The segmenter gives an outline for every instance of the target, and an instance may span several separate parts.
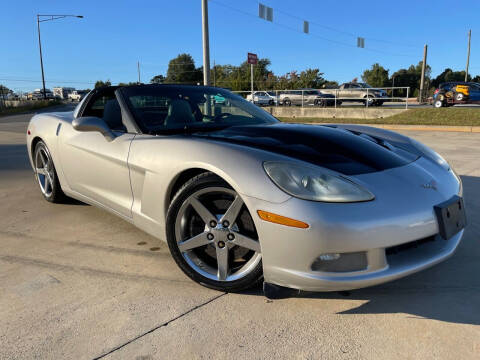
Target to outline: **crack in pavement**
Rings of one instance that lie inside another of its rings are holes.
[[[226,293],[222,293],[214,297],[205,302],[198,305],[179,315],[170,320],[167,321],[139,335],[116,347],[92,359],[95,360],[101,359],[114,352],[124,347],[145,336],[149,334],[154,332],[159,329],[167,326],[171,323],[183,317],[204,306],[209,304],[223,296],[228,294]]]
[[[158,281],[174,283],[180,283],[189,286],[196,286],[196,284],[189,280],[182,280],[174,278],[159,277],[140,274],[126,273],[97,269],[86,266],[63,264],[27,257],[7,255],[0,254],[0,261],[16,264],[21,264],[45,268],[52,270],[75,272],[80,272],[88,275],[113,278],[115,279],[135,281]]]

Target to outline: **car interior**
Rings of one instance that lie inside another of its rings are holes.
[[[117,89],[113,88],[111,89],[107,89],[95,95],[89,102],[83,113],[83,116],[92,116],[102,118],[112,131],[125,132],[127,131],[122,121],[122,115],[120,106],[114,92]]]

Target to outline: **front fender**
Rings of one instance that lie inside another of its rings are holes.
[[[267,160],[278,160],[284,158],[267,152],[242,146],[209,140],[183,136],[163,136],[137,135],[132,143],[128,162],[130,170],[132,189],[134,199],[132,212],[135,224],[155,236],[165,239],[164,235],[166,212],[170,199],[170,192],[174,183],[181,173],[189,169],[202,169],[213,172],[229,183],[237,193],[275,203],[282,203],[291,197],[282,191],[269,179],[264,170],[262,163]]]

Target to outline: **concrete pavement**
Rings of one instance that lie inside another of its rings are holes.
[[[302,293],[299,297],[267,302],[259,289],[243,294],[226,294],[206,289],[192,282],[179,270],[170,256],[166,244],[138,230],[129,224],[99,209],[76,203],[56,206],[43,200],[29,168],[25,146],[26,123],[31,114],[0,118],[0,331],[0,359],[60,358],[65,359],[184,359],[231,358],[276,359],[280,358],[315,359],[319,358],[364,359],[402,358],[443,359],[476,359],[480,357],[480,223],[480,133],[403,132],[431,146],[447,158],[463,178],[469,224],[463,241],[454,257],[431,269],[395,282],[342,295],[337,293]]]

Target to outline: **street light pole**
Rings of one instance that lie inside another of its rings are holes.
[[[40,22],[49,21],[67,17],[72,17],[83,18],[83,16],[81,15],[45,15],[37,14],[37,18],[38,40],[39,46],[40,60],[42,77],[43,93],[43,98],[46,99],[46,90],[44,74],[43,60],[42,51],[41,41],[40,26]],[[49,17],[48,19],[40,20],[40,17]]]
[[[41,43],[40,26],[40,18],[39,20],[40,15],[37,14],[37,19],[38,37],[39,47],[40,57],[41,71],[42,75],[43,93],[43,98],[46,99],[46,91],[44,75],[43,60]]]
[[[209,39],[208,16],[208,0],[202,0],[202,29],[203,51],[203,71],[204,85],[209,87],[210,83],[210,68]]]

